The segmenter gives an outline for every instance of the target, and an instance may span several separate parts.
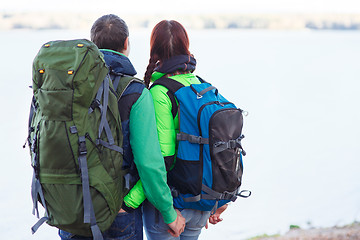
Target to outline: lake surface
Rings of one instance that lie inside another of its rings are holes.
[[[190,48],[198,62],[196,73],[215,85],[223,95],[249,113],[245,120],[243,145],[247,153],[244,162],[243,189],[252,190],[252,196],[247,199],[237,199],[223,215],[224,221],[203,231],[200,239],[215,239],[222,238],[238,240],[264,233],[270,234],[286,232],[291,223],[303,227],[323,227],[347,224],[360,219],[360,126],[360,60],[360,31],[279,31],[245,30],[194,30],[188,32],[191,41]],[[37,220],[31,213],[32,208],[30,189],[32,173],[28,148],[21,148],[27,136],[27,121],[31,91],[28,87],[31,83],[32,60],[43,43],[51,40],[81,38],[89,38],[89,32],[59,31],[23,31],[0,31],[1,53],[0,63],[2,76],[0,81],[2,110],[0,123],[2,136],[1,141],[2,165],[0,177],[1,204],[0,239],[26,240],[31,239],[43,240],[57,239],[57,230],[45,225],[32,237],[30,228]],[[130,32],[131,49],[130,58],[138,72],[138,77],[142,77],[148,64],[150,29]]]

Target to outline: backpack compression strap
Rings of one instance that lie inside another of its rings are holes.
[[[238,139],[233,140],[229,140],[228,142],[219,141],[219,142],[214,143],[214,148],[213,153],[215,154],[223,151],[227,149],[241,148],[241,153],[244,157],[246,154],[246,153],[242,147],[241,142],[241,141],[244,137],[244,135],[242,135],[237,138]]]
[[[101,116],[98,133],[98,138],[96,141],[97,146],[99,144],[112,150],[117,151],[123,154],[123,149],[115,144],[114,138],[113,138],[109,124],[107,120],[106,115],[108,107],[108,100],[110,88],[110,78],[108,74],[103,81],[91,106],[88,112],[90,115],[97,106],[101,112]],[[86,135],[84,136],[79,136],[79,157],[78,159],[81,172],[81,177],[83,194],[84,216],[84,223],[90,223],[91,229],[93,236],[94,240],[103,240],[103,237],[99,228],[96,222],[95,214],[91,197],[88,171],[87,160],[86,154],[87,156],[86,140],[85,142]],[[104,141],[100,138],[103,130],[105,130],[105,132],[108,142]],[[71,129],[71,133],[77,133],[77,129],[74,125]],[[103,100],[101,105],[101,99]]]
[[[36,215],[36,217],[39,218],[38,203],[38,195],[44,207],[45,211],[44,217],[40,218],[36,224],[31,228],[32,232],[33,235],[43,223],[49,219],[48,211],[43,192],[40,182],[39,171],[38,147],[38,141],[39,123],[36,130],[33,139],[31,146],[31,150],[33,154],[32,161],[32,166],[34,170],[33,175],[31,190],[32,199],[33,203],[33,215],[37,214]],[[36,111],[36,108],[32,110]]]
[[[99,126],[98,137],[96,141],[97,146],[98,144],[103,145],[103,146],[112,150],[117,151],[123,154],[123,149],[115,144],[114,138],[113,138],[109,124],[106,118],[107,109],[108,105],[108,100],[110,88],[109,84],[111,79],[109,75],[108,74],[105,78],[98,91],[96,97],[93,101],[89,109],[88,114],[92,113],[95,109],[95,108],[99,108],[101,112],[101,118]],[[106,142],[100,139],[103,130],[105,130],[106,135],[108,140],[108,142]],[[101,98],[103,98],[103,103],[101,106]]]

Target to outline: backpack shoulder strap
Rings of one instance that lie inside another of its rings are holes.
[[[168,89],[167,94],[171,102],[172,106],[172,110],[171,111],[174,119],[177,113],[177,104],[175,98],[175,92],[181,88],[185,86],[184,85],[177,81],[170,78],[162,77],[154,82],[151,86],[150,88],[157,85],[161,85],[167,88]]]
[[[199,80],[201,83],[209,83],[200,77],[201,76],[196,75],[196,76]]]
[[[184,87],[184,85],[177,81],[170,78],[162,77],[161,78],[157,80],[152,84],[150,88],[157,85],[161,85],[165,87],[174,94],[176,91],[183,87]]]
[[[116,91],[118,95],[118,101],[122,95],[130,84],[130,83],[134,82],[138,82],[139,83],[144,84],[144,81],[132,76],[128,75],[116,75],[112,74],[110,75],[113,83],[114,88]]]

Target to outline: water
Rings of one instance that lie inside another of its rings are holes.
[[[360,159],[358,155],[360,148],[360,136],[359,90],[360,67],[358,57],[360,53],[360,32],[346,31],[265,31],[258,30],[206,31],[189,31],[191,43],[190,47],[198,62],[196,73],[217,87],[223,95],[251,114],[245,118],[244,135],[244,147],[248,154],[244,159],[245,169],[242,188],[254,192],[250,198],[236,200],[223,215],[224,221],[203,231],[200,239],[241,239],[260,234],[284,233],[292,223],[302,227],[343,225],[360,219]],[[2,76],[0,81],[2,110],[1,133],[2,170],[0,176],[1,205],[0,239],[57,239],[56,229],[44,225],[33,237],[29,228],[36,222],[31,213],[30,184],[32,175],[28,149],[21,149],[27,135],[27,120],[31,91],[27,86],[31,85],[31,63],[41,45],[46,41],[58,39],[89,38],[89,32],[57,31],[9,31],[0,33],[2,56],[0,62]],[[139,77],[143,76],[148,61],[150,29],[131,32],[131,57]]]

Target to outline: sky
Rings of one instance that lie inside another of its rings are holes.
[[[165,0],[107,0],[68,0],[48,1],[34,0],[30,1],[26,0],[13,0],[1,2],[0,11],[10,12],[11,11],[65,11],[84,12],[82,11],[105,13],[113,12],[116,13],[146,14],[173,13],[189,13],[193,14],[200,13],[360,13],[360,0],[222,0],[218,1],[212,0],[195,0],[191,1]]]

